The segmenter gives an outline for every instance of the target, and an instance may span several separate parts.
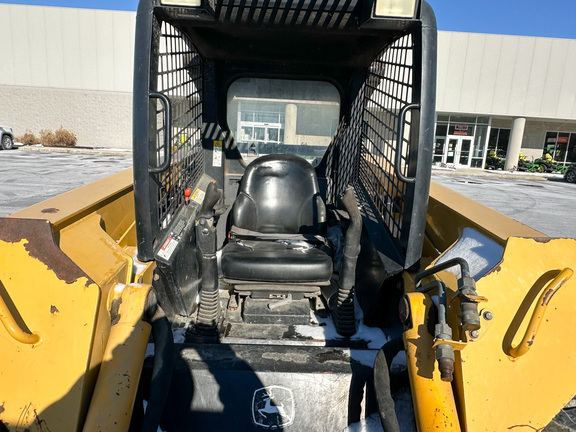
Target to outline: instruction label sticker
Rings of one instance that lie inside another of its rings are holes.
[[[197,188],[193,194],[192,193],[191,199],[195,202],[201,205],[203,202],[205,196],[205,192],[198,188],[198,190]]]
[[[168,237],[159,251],[157,255],[162,258],[166,260],[169,260],[178,245],[179,241],[171,237]]]
[[[215,140],[214,142],[213,140],[213,159],[212,163],[214,167],[221,167],[222,165],[222,148],[223,146],[222,141]]]

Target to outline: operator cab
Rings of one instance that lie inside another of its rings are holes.
[[[139,261],[155,261],[154,290],[173,327],[186,330],[181,354],[197,382],[203,382],[203,397],[192,401],[188,420],[209,425],[208,430],[231,430],[231,424],[214,424],[207,401],[219,399],[225,406],[243,407],[242,403],[225,404],[225,395],[234,395],[234,401],[251,398],[255,407],[250,418],[226,416],[247,425],[299,430],[319,430],[314,418],[332,419],[321,430],[338,430],[361,418],[361,406],[375,356],[388,337],[402,333],[396,307],[402,294],[401,272],[419,265],[422,253],[431,168],[434,116],[435,26],[432,10],[419,0],[387,1],[228,1],[200,2],[193,6],[148,0],[140,2],[137,24],[135,77],[134,106],[134,188]],[[307,414],[294,419],[290,414],[266,420],[266,404],[258,405],[260,389],[279,396],[279,387],[293,389],[294,395],[279,402],[286,408],[293,399]],[[352,394],[334,404],[305,404],[306,399],[324,400],[327,394]],[[319,386],[309,386],[311,373]]]

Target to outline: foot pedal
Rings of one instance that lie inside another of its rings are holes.
[[[305,298],[300,300],[296,300],[288,298],[278,299],[255,299],[248,297],[244,300],[243,309],[243,314],[244,322],[251,324],[274,324],[297,325],[308,325],[310,322],[310,301]]]

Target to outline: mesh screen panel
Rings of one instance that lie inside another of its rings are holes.
[[[164,140],[166,132],[170,131],[170,164],[167,170],[156,175],[158,186],[158,220],[159,228],[164,228],[183,201],[185,188],[194,186],[203,173],[204,165],[201,137],[202,123],[202,93],[203,65],[201,57],[189,39],[169,23],[163,22],[161,26],[158,65],[157,91],[167,96],[170,101],[172,116],[171,125],[164,124],[164,106],[158,101],[156,114],[157,134],[155,153],[152,158],[160,166],[168,156],[165,151]]]
[[[356,26],[353,16],[358,0],[258,0],[217,0],[215,6],[217,20],[226,22],[268,24],[292,26],[310,26],[328,28],[344,28],[350,25]]]
[[[412,35],[405,35],[383,50],[369,68],[363,85],[353,103],[349,124],[341,125],[328,152],[327,160],[328,200],[333,203],[337,196],[343,193],[347,185],[362,186],[363,191],[357,197],[361,204],[368,204],[371,210],[384,224],[399,246],[404,248],[408,235],[409,219],[412,209],[412,185],[401,181],[395,174],[398,140],[402,140],[402,153],[398,169],[407,177],[413,170],[416,162],[415,155],[410,155],[410,147],[414,148],[417,132],[412,111],[408,111],[404,124],[404,132],[402,137],[398,137],[399,112],[405,106],[415,102],[413,68],[414,49]]]

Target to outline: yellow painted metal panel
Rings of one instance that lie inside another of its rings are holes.
[[[25,238],[18,231],[24,225],[13,223],[8,228],[4,220],[0,236],[0,295],[18,324],[27,332],[38,332],[43,340],[38,346],[18,342],[0,325],[0,344],[2,351],[0,358],[0,401],[2,405],[0,420],[12,430],[29,430],[77,431],[83,420],[95,378],[94,371],[89,371],[89,362],[100,295],[100,289],[54,245],[50,225],[42,221],[24,221],[29,233],[34,232],[34,238]]]
[[[60,246],[63,251],[99,285],[103,287],[120,283],[127,284],[131,282],[132,264],[132,257],[126,254],[124,250],[102,229],[102,220],[99,214],[94,213],[65,228],[60,231]]]
[[[124,287],[121,292],[117,292],[113,300],[118,306],[113,318],[113,323],[89,410],[83,432],[90,432],[94,431],[123,432],[128,430],[130,423],[134,402],[151,328],[149,324],[142,321],[142,313],[145,307],[148,293],[151,287],[147,285],[134,284]]]
[[[550,296],[543,300],[541,295],[551,289],[551,283],[564,269],[576,267],[576,239],[558,239],[543,241],[531,239],[511,238],[507,244],[502,262],[495,270],[477,282],[477,292],[489,300],[480,307],[490,311],[493,318],[489,321],[483,319],[479,337],[471,340],[460,353],[461,358],[458,370],[461,378],[459,385],[459,399],[466,414],[466,430],[470,432],[489,431],[534,431],[544,427],[555,415],[576,394],[576,278],[570,278]],[[539,301],[548,302],[541,324],[524,355],[515,359],[510,355],[512,348],[519,344],[526,333]]]

